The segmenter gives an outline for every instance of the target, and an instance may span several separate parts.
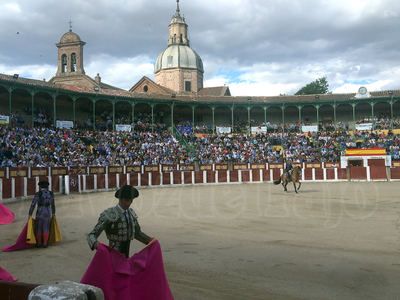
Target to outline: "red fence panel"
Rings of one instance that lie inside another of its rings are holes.
[[[110,173],[106,176],[108,176],[108,187],[111,189],[116,188],[117,184],[116,175],[115,173]],[[123,178],[124,174],[121,174],[120,177],[120,179]]]
[[[347,169],[345,168],[339,168],[337,169],[338,171],[338,179],[343,180],[347,180]]]
[[[105,180],[105,176],[107,175],[103,174],[99,174],[98,176],[97,174],[97,189],[105,189],[106,187]]]
[[[400,167],[395,167],[397,168],[391,168],[391,179],[400,179]]]
[[[12,194],[11,187],[12,189],[12,186],[11,179],[9,179],[3,178],[2,181],[3,186],[2,197],[3,199],[7,199],[11,198]]]
[[[195,171],[195,182],[196,184],[201,183],[203,183],[203,171]]]
[[[241,175],[242,173],[242,182],[249,182],[250,180],[250,172],[247,170],[242,170]]]
[[[370,176],[372,180],[382,180],[387,179],[386,168],[385,166],[374,166],[370,167]]]
[[[27,181],[27,195],[30,196],[35,195],[36,191],[36,178],[28,178]],[[18,197],[17,195],[16,197]]]
[[[353,181],[353,179],[360,180],[365,180],[367,179],[367,175],[366,168],[364,167],[359,167],[355,166],[353,167],[354,166],[350,167],[350,177]]]
[[[138,175],[140,175],[140,173],[136,173],[136,172],[134,173],[130,173],[130,185],[137,186],[138,186]]]
[[[94,190],[94,175],[87,175],[86,178],[86,189],[89,190]]]
[[[52,185],[51,189],[54,193],[58,193],[61,192],[60,187],[60,176],[53,176],[51,177],[52,181]],[[61,178],[63,178],[62,176]]]
[[[176,184],[180,184],[182,183],[181,176],[181,172],[179,171],[174,171],[173,174],[173,183]]]
[[[184,173],[184,184],[192,184],[192,172],[190,171],[186,171],[182,172]]]
[[[230,182],[238,182],[239,180],[238,171],[236,170],[232,171],[230,173]]]
[[[315,169],[315,179],[318,180],[324,180],[324,173],[323,169]]]
[[[326,179],[329,180],[335,180],[335,169],[326,169]]]
[[[308,168],[307,168],[305,169],[304,170],[304,176],[303,180],[310,180],[314,179],[312,177],[312,169]]]
[[[385,160],[383,159],[368,159],[368,166],[373,167],[373,166],[376,167],[385,167]]]
[[[255,169],[251,170],[252,172],[252,178],[253,182],[257,182],[261,181],[260,178],[260,169]]]
[[[218,182],[221,183],[227,182],[227,171],[225,170],[219,170],[218,173]]]
[[[148,175],[149,173],[147,172],[142,173],[144,174],[140,174],[141,180],[141,186],[148,186],[149,184],[149,179],[148,181],[149,175]]]
[[[170,185],[171,183],[170,177],[170,173],[169,172],[167,173],[163,173],[163,185]]]
[[[273,169],[273,180],[278,180],[280,177],[281,176],[280,169]]]
[[[270,181],[270,171],[265,169],[264,171],[263,169],[263,181],[266,182]]]
[[[161,177],[159,172],[153,172],[151,173],[152,175],[152,185],[158,186],[159,184],[160,186],[161,181]]]
[[[215,171],[207,171],[207,183],[215,183]]]
[[[15,197],[23,197],[24,195],[24,177],[15,177]],[[36,180],[33,185],[34,187],[36,184]]]

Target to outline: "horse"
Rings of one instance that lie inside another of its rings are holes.
[[[287,186],[289,182],[293,182],[294,188],[296,193],[298,193],[298,190],[300,190],[301,184],[300,180],[299,182],[301,175],[301,167],[297,166],[296,166],[292,169],[291,174],[291,178],[289,178],[288,174],[285,172],[281,175],[279,179],[274,181],[274,184],[277,185],[281,183],[284,188],[284,191],[288,192],[287,191]],[[296,183],[298,183],[299,184],[297,188]]]

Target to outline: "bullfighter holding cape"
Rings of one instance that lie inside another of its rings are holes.
[[[92,250],[96,249],[96,253],[80,283],[89,284],[101,288],[107,300],[128,300],[132,299],[155,300],[169,300],[173,299],[164,270],[161,248],[159,242],[143,233],[138,222],[136,213],[130,207],[134,198],[138,198],[139,194],[137,189],[129,185],[125,185],[115,193],[115,197],[119,199],[118,205],[107,209],[101,213],[97,223],[94,228],[88,235],[88,244]],[[135,239],[147,245],[144,249],[129,258],[130,241]],[[109,246],[99,243],[97,239],[104,230],[109,241]]]

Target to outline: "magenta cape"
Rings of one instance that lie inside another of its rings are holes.
[[[0,225],[2,225],[9,224],[13,222],[15,218],[15,214],[9,209],[5,206],[0,203]]]
[[[96,253],[88,267],[87,271],[81,279],[81,283],[92,285],[102,289],[106,300],[174,300],[168,284],[164,269],[161,248],[158,241],[154,241],[130,258],[127,258],[115,250],[108,247],[103,244],[99,244]]]
[[[16,243],[12,245],[4,247],[2,249],[3,252],[9,252],[13,251],[26,249],[34,247],[34,245],[26,243],[27,233],[27,227],[28,223],[26,223],[22,231],[18,237]]]
[[[16,278],[12,276],[9,272],[4,269],[0,267],[0,281],[10,281],[12,282],[17,280]]]

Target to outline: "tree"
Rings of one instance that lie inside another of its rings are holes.
[[[301,95],[320,94],[325,94],[329,92],[329,85],[326,77],[321,77],[310,83],[301,88],[300,90],[295,93],[295,95]]]

